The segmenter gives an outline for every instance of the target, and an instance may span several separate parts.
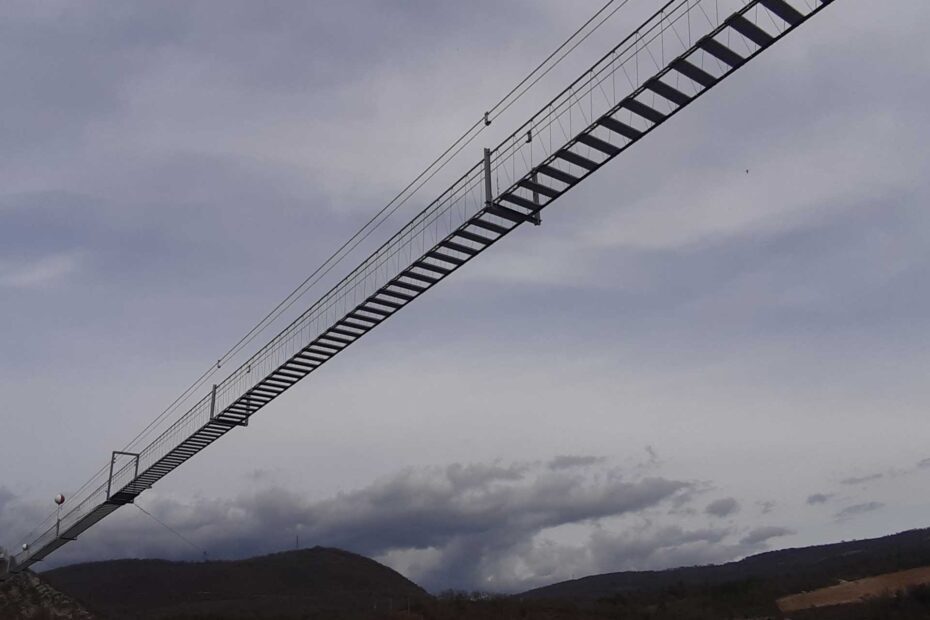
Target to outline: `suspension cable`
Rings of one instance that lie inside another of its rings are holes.
[[[201,548],[175,529],[171,527],[140,506],[136,501],[134,505],[142,512],[150,517],[168,531],[199,552],[202,553],[205,559],[207,556],[207,551]]]
[[[631,0],[608,0],[605,4],[589,18],[539,64],[518,82],[480,118],[474,123],[384,206],[380,209],[280,302],[219,358],[215,364],[205,371],[153,420],[142,429],[123,449],[130,450],[176,409],[221,368],[223,364],[247,346],[381,226],[412,198],[420,189],[440,172],[490,125],[491,121],[501,116],[609,19]],[[104,465],[72,495],[76,497],[96,480],[108,468]],[[609,8],[619,2],[603,19],[597,21]],[[144,512],[157,521],[155,517],[137,505]],[[201,551],[196,545],[185,539],[187,543]],[[592,23],[594,27],[581,36]],[[165,528],[172,529],[159,521]]]
[[[443,169],[482,132],[486,129],[489,122],[502,114],[521,98],[573,51],[631,0],[624,0],[573,45],[571,43],[618,0],[608,0],[605,4],[588,19],[540,63],[504,95],[488,112],[488,116],[475,121],[470,127],[360,228],[228,350],[161,413],[131,440],[124,449],[130,449],[221,368],[222,364],[237,354],[310,290],[336,266],[414,196],[421,188]],[[569,45],[569,49],[556,58]],[[555,58],[550,66],[545,66]]]

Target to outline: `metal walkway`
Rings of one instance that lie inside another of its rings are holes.
[[[138,453],[114,452],[107,472],[98,476],[87,492],[71,501],[73,507],[11,560],[11,571],[21,571],[38,562],[138,495],[231,430],[248,424],[249,418],[302,379],[524,223],[538,223],[540,212],[583,180],[824,8],[831,0],[677,0],[668,3],[480,161],[385,244],[277,336]]]

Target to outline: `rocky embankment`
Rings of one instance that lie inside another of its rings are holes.
[[[94,620],[94,616],[71,598],[54,589],[33,573],[27,571],[12,576],[0,583],[0,617],[4,620]]]

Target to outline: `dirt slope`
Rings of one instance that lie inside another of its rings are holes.
[[[811,608],[845,604],[860,603],[868,599],[892,595],[917,585],[930,584],[930,566],[885,574],[847,582],[828,587],[784,597],[777,601],[779,608],[784,612],[792,612]]]

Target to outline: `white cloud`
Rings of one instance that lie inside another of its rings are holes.
[[[38,288],[52,285],[74,274],[80,270],[83,256],[81,253],[52,254],[33,261],[6,261],[0,260],[0,286],[23,289]]]

